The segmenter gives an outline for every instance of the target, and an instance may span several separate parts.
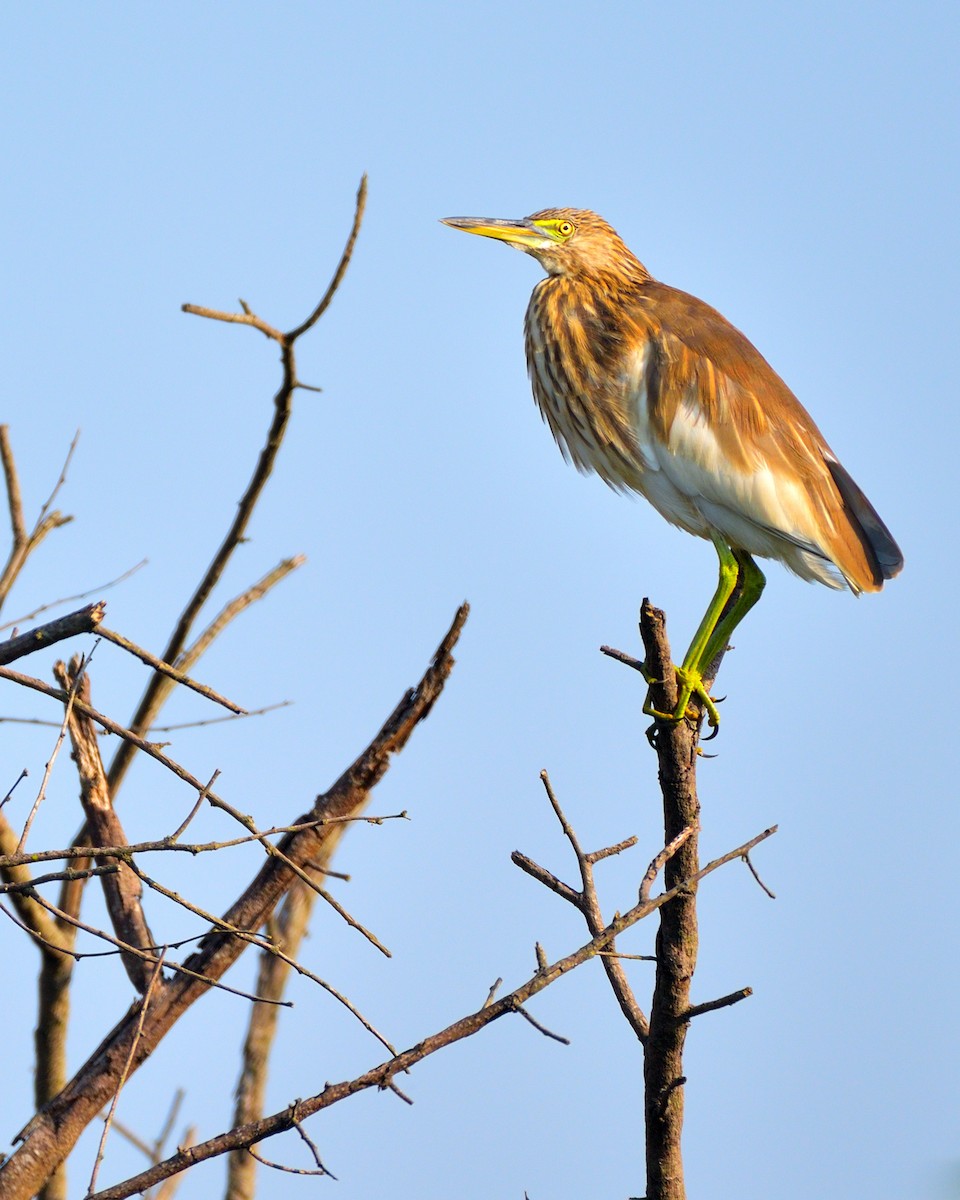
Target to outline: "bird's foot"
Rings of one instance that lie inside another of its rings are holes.
[[[706,714],[708,725],[715,732],[708,736],[713,737],[719,726],[720,717],[716,701],[709,695],[700,672],[689,668],[675,667],[679,690],[678,701],[674,711],[669,713],[655,709],[649,691],[642,710],[645,715],[663,721],[678,723],[687,717],[695,718],[698,714],[690,708],[690,701],[696,697]],[[662,681],[649,677],[645,671],[643,676],[651,686]]]

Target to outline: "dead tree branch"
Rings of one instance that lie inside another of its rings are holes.
[[[33,630],[0,643],[0,664],[7,664],[36,651],[80,634],[97,632],[105,614],[106,603],[100,601],[40,626]]]
[[[281,333],[245,308],[243,314],[227,314],[189,304],[182,305],[183,311],[217,320],[251,325],[280,344],[283,378],[274,399],[273,419],[250,480],[238,504],[233,521],[200,582],[182,612],[161,657],[166,662],[185,667],[181,659],[195,621],[223,574],[235,550],[242,542],[255,507],[273,470],[291,414],[294,391],[303,386],[297,375],[295,345],[300,336],[312,327],[328,307],[341,283],[350,262],[362,222],[366,199],[366,179],[364,175],[357,194],[353,224],[345,247],[331,282],[318,305],[307,319],[288,333]],[[144,734],[154,722],[170,687],[160,676],[154,676],[147,686],[131,724],[133,732]],[[109,772],[111,791],[115,796],[135,753],[134,745],[126,742],[118,750]]]
[[[0,575],[0,608],[4,604],[28,557],[51,531],[70,522],[73,518],[50,509],[64,482],[79,435],[74,436],[58,479],[49,497],[42,507],[33,529],[29,533],[26,527],[19,478],[10,441],[8,425],[0,425],[0,462],[4,474],[11,522],[12,542],[8,559]]]
[[[93,840],[122,847],[127,841],[122,825],[113,806],[100,753],[96,729],[91,719],[71,706],[66,718],[79,778],[81,802]],[[106,906],[114,930],[119,940],[140,949],[154,946],[155,942],[143,911],[141,883],[127,862],[119,861],[117,872],[102,875],[102,882]],[[90,701],[90,679],[85,672],[80,677],[81,661],[75,657],[69,668],[62,661],[55,664],[54,673],[61,685],[73,695],[76,688],[85,703]],[[144,995],[156,973],[155,969],[141,957],[122,952],[121,959],[127,974],[137,991]],[[98,866],[107,865],[103,858],[97,858]]]
[[[179,973],[159,983],[141,1026],[142,1001],[136,1002],[72,1079],[23,1129],[16,1140],[22,1144],[0,1167],[0,1194],[6,1200],[29,1200],[72,1149],[83,1130],[110,1099],[129,1059],[131,1072],[144,1063],[171,1027],[244,952],[246,940],[213,928]],[[453,667],[452,652],[469,611],[463,604],[418,685],[407,692],[367,748],[297,824],[321,818],[354,815],[369,799],[372,791],[387,770],[392,756],[402,750],[416,726],[429,715]],[[279,844],[280,853],[269,856],[252,882],[224,914],[225,923],[252,933],[263,925],[298,875],[296,870],[322,857],[324,841],[338,836],[343,825],[334,824],[287,835]]]
[[[565,974],[602,953],[617,936],[653,912],[670,906],[676,899],[718,868],[737,858],[775,832],[770,828],[700,870],[695,878],[681,881],[677,886],[648,901],[636,904],[627,912],[617,917],[594,938],[572,953],[540,969],[522,985],[497,1001],[486,1003],[478,1010],[419,1042],[413,1047],[348,1081],[326,1085],[323,1091],[305,1100],[298,1100],[281,1111],[180,1151],[163,1162],[115,1186],[89,1196],[86,1200],[124,1200],[202,1161],[236,1150],[241,1150],[292,1128],[305,1119],[359,1092],[373,1088],[382,1090],[391,1087],[394,1078],[440,1050],[478,1032],[493,1022],[509,1014],[516,1014],[526,1002]]]

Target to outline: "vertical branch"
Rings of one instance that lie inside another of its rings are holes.
[[[70,990],[74,961],[71,952],[75,943],[76,930],[52,917],[27,892],[12,892],[11,899],[20,919],[31,933],[40,954],[38,981],[38,1009],[35,1036],[34,1100],[38,1111],[61,1090],[67,1081],[66,1039],[70,1010]],[[62,1163],[47,1179],[38,1194],[40,1200],[67,1200],[67,1173]],[[0,812],[0,855],[13,856],[17,851],[18,835]],[[6,882],[23,884],[30,882],[30,870],[25,866],[3,868],[3,877]]]
[[[289,889],[270,931],[272,940],[284,953],[284,957],[261,951],[256,994],[266,1000],[279,1001],[283,998],[291,968],[289,960],[298,958],[300,946],[306,934],[317,896],[303,881],[298,880]],[[243,1049],[241,1074],[237,1087],[233,1123],[238,1126],[258,1120],[264,1115],[269,1059],[275,1038],[281,1009],[277,1003],[253,1005]],[[253,1200],[256,1193],[257,1160],[245,1149],[233,1151],[229,1156],[226,1200]],[[310,877],[321,881],[346,829],[346,824],[328,827],[327,835],[312,858],[308,870]]]
[[[79,692],[80,700],[89,705],[91,694],[89,675],[84,672],[85,662],[76,656],[68,666],[61,661],[54,664],[54,676],[69,694],[66,718],[79,778],[81,802],[94,845],[125,846],[128,840],[113,806],[100,753],[96,727],[91,717],[73,707],[72,698]],[[147,949],[155,944],[142,907],[142,886],[129,862],[120,861],[118,873],[102,876],[105,903],[116,935],[122,941],[137,948]],[[121,960],[129,978],[140,993],[145,993],[155,974],[153,964],[129,952],[121,951]],[[106,860],[101,855],[96,861],[102,865]]]
[[[276,1034],[280,1009],[278,1004],[257,1004],[252,1007],[243,1049],[241,1075],[237,1085],[233,1124],[237,1126],[258,1120],[263,1116],[269,1060]],[[287,957],[296,958],[314,905],[315,894],[298,880],[291,888],[271,929],[272,938]],[[257,1161],[244,1149],[232,1151],[228,1158],[227,1200],[252,1200],[256,1192]],[[266,952],[261,952],[256,992],[259,997],[278,1001],[283,997],[291,968],[288,961]]]
[[[660,910],[655,988],[651,1007],[649,1036],[644,1048],[644,1070],[647,1200],[686,1200],[681,1146],[684,1106],[683,1048],[691,1015],[690,991],[698,953],[698,927],[695,884],[690,886]],[[680,722],[656,721],[649,736],[658,756],[658,775],[663,800],[665,845],[669,845],[688,827],[694,831],[665,864],[664,885],[667,890],[696,877],[699,870],[698,836],[700,811],[696,774],[703,711]],[[645,676],[661,681],[652,686],[652,699],[659,712],[674,712],[678,699],[676,677],[666,632],[666,616],[645,598],[641,607],[640,632],[645,651]],[[711,688],[726,651],[724,645],[704,673],[705,687]],[[742,577],[724,607],[721,619],[738,600],[743,588]]]
[[[699,949],[695,884],[660,909],[660,924],[656,946],[656,978],[644,1058],[647,1200],[685,1200],[681,1139],[684,1109],[682,1056],[687,1028],[690,988]],[[666,845],[689,826],[694,831],[664,866],[664,886],[668,890],[699,872],[698,837],[700,807],[696,787],[696,764],[699,727],[683,721],[657,724],[654,742],[658,757]],[[644,600],[640,626],[649,674],[662,681],[662,695],[653,697],[656,708],[669,712],[676,703],[676,684],[663,613]]]

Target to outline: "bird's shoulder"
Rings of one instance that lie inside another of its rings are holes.
[[[691,294],[655,280],[651,280],[637,289],[637,300],[642,310],[658,330],[665,348],[682,349],[692,359],[706,359],[719,371],[745,389],[752,391],[771,388],[777,392],[792,395],[784,382],[752,342],[713,306]]]
[[[647,397],[651,421],[665,443],[681,434],[682,425],[706,426],[719,441],[727,456],[742,470],[748,470],[759,461],[789,463],[795,473],[826,477],[823,454],[830,449],[809,413],[753,343],[714,307],[690,294],[652,279],[637,291],[636,302],[650,328],[653,353],[647,356]]]

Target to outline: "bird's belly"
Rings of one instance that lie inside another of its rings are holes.
[[[656,463],[652,464],[634,438],[625,438],[622,434],[623,424],[599,419],[597,410],[569,402],[556,406],[540,403],[541,410],[565,457],[584,473],[595,473],[614,490],[640,494],[668,521],[694,535],[709,538],[711,529],[692,497],[684,493]]]

